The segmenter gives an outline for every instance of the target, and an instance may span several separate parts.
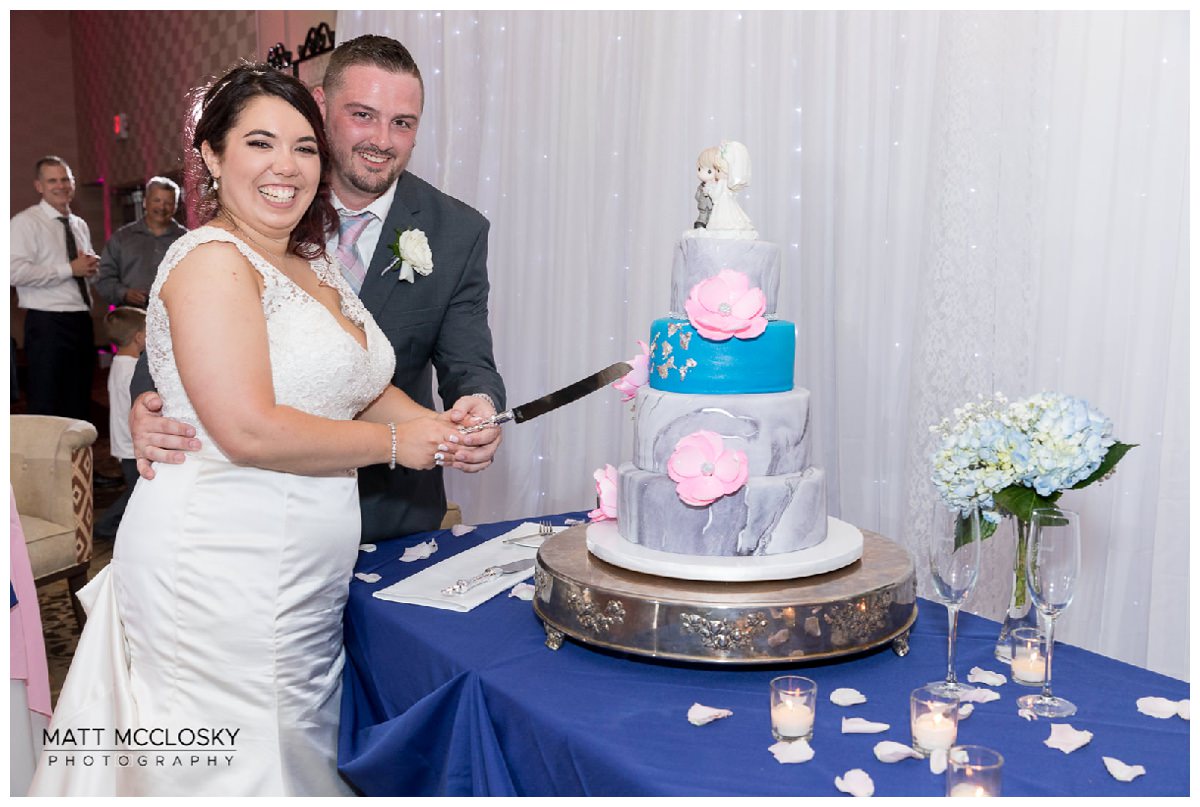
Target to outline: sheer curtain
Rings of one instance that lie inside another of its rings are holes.
[[[1085,567],[1075,601],[1060,625],[1064,640],[1177,676],[1188,678],[1188,45],[1186,12],[1044,12],[994,13],[872,12],[339,12],[338,41],[369,32],[392,35],[410,47],[425,76],[426,106],[411,169],[490,218],[491,317],[498,362],[516,404],[633,354],[652,320],[666,311],[673,243],[694,218],[695,156],[725,137],[747,143],[754,161],[753,182],[741,201],[762,235],[785,249],[779,311],[798,324],[796,382],[813,390],[817,459],[829,471],[829,512],[914,547],[934,492],[928,480],[929,426],[968,398],[998,390],[1013,398],[1047,388],[1086,397],[1114,419],[1121,440],[1138,444],[1112,480],[1064,499],[1084,515]],[[633,421],[616,392],[604,391],[527,425],[509,426],[494,468],[477,476],[450,475],[450,493],[474,522],[592,507],[592,470],[630,457]],[[996,617],[1007,603],[1012,538],[1004,531],[987,547],[988,565],[969,608]]]

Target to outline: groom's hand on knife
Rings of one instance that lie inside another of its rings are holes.
[[[477,472],[489,466],[502,440],[502,428],[496,426],[472,433],[461,435],[453,460],[449,466],[467,472]],[[472,426],[496,414],[494,407],[482,396],[468,395],[459,399],[448,412],[451,421],[463,427]]]

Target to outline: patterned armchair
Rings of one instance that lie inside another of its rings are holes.
[[[10,476],[18,513],[25,536],[35,583],[39,586],[66,578],[80,629],[86,618],[75,594],[87,581],[92,549],[93,505],[92,476],[93,460],[91,447],[98,435],[95,427],[86,421],[39,415],[10,415]]]

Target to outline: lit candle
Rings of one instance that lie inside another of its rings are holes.
[[[1043,683],[1045,676],[1046,660],[1036,646],[1032,647],[1017,645],[1014,654],[1011,664],[1012,677],[1017,680],[1028,683]]]
[[[992,794],[982,786],[965,782],[957,784],[953,787],[948,795],[952,797],[990,797]]]
[[[814,720],[814,711],[799,698],[789,697],[784,693],[777,702],[772,704],[771,711],[772,726],[778,736],[786,738],[807,738],[811,733]]]
[[[921,749],[928,751],[939,749],[948,749],[954,744],[957,728],[956,721],[936,711],[919,715],[913,722],[912,727],[914,742]]]

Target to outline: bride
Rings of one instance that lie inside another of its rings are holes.
[[[360,539],[355,467],[386,462],[426,470],[456,437],[457,426],[391,387],[395,351],[324,252],[326,234],[336,221],[325,180],[329,155],[318,106],[301,82],[270,68],[241,66],[215,82],[204,95],[190,155],[210,222],[176,241],[159,269],[147,311],[147,353],[166,414],[194,425],[206,448],[183,465],[161,465],[154,479],[139,482],[117,535],[113,559],[80,594],[90,613],[51,725],[30,795],[319,795],[351,792],[336,771],[336,738],[342,658],[342,614]]]

